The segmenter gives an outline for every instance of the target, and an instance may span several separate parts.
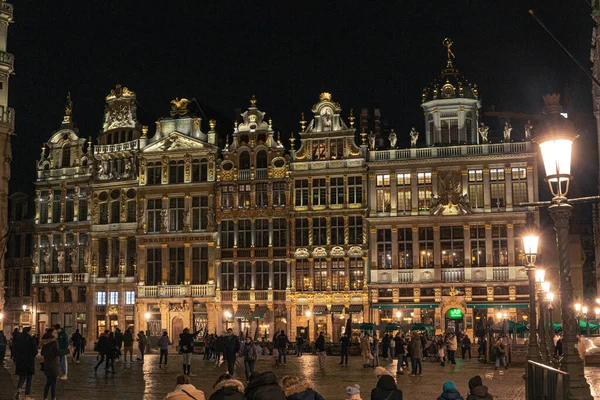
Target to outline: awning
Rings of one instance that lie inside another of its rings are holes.
[[[235,319],[249,319],[251,315],[251,311],[249,306],[239,306],[234,316]]]
[[[357,314],[362,312],[363,310],[363,305],[361,304],[354,304],[349,306],[349,314]]]
[[[331,314],[343,314],[345,310],[345,309],[344,305],[332,305],[330,311]]]
[[[327,306],[323,305],[315,305],[317,306],[313,306],[312,314],[315,315],[323,315],[327,313]]]
[[[413,309],[418,308],[416,309],[426,308],[424,309],[431,308],[438,308],[438,304],[428,304],[416,303],[414,304],[374,304],[373,303],[372,308],[377,309],[395,309],[393,308],[402,309]]]
[[[259,306],[258,308],[257,306],[252,316],[253,319],[264,319],[266,313],[268,309],[268,307],[266,306]]]
[[[467,304],[467,308],[479,309],[498,308],[529,308],[529,305],[524,303],[505,303],[501,304],[493,303],[486,303],[484,304]]]

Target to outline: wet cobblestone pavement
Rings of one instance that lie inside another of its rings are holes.
[[[58,380],[57,399],[109,400],[114,399],[161,399],[175,387],[175,377],[182,372],[182,356],[175,354],[169,355],[169,368],[159,368],[157,354],[147,355],[144,363],[136,362],[132,364],[115,363],[116,374],[106,374],[101,368],[95,374],[93,367],[96,357],[90,353],[82,356],[80,364],[69,363],[68,380]],[[517,365],[505,370],[495,371],[492,364],[485,365],[475,360],[459,360],[456,365],[441,366],[428,360],[424,361],[422,377],[398,376],[398,383],[404,394],[404,399],[436,399],[445,381],[450,380],[455,382],[461,394],[466,398],[469,378],[479,373],[495,399],[524,399],[523,365]],[[345,386],[360,383],[363,399],[369,399],[371,390],[377,383],[372,369],[363,369],[360,357],[351,357],[349,366],[338,366],[338,357],[328,356],[325,371],[319,371],[317,356],[305,355],[303,357],[289,356],[287,366],[274,366],[271,357],[265,357],[257,362],[256,370],[260,372],[273,369],[279,377],[289,374],[303,374],[312,380],[314,388],[328,400],[345,399]],[[208,396],[212,393],[212,386],[218,376],[226,371],[226,364],[216,365],[215,361],[203,361],[201,355],[196,355],[192,362],[192,383]],[[12,361],[6,360],[4,368],[0,367],[0,400],[14,398],[16,378]],[[32,397],[37,400],[42,399],[45,378],[39,368],[38,358],[33,382]],[[586,368],[587,376],[593,386],[600,390],[600,367]],[[383,360],[380,365],[395,371],[395,364]],[[243,369],[236,368],[236,375],[243,378]]]

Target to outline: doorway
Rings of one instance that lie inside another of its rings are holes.
[[[175,343],[179,343],[178,342],[179,335],[183,332],[183,319],[180,317],[174,317],[172,321],[172,331],[171,342]]]
[[[458,308],[452,308],[447,311],[445,318],[445,324],[446,332],[452,332],[457,334],[465,330],[464,319],[464,314],[462,310]]]

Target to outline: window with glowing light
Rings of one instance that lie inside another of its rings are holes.
[[[431,172],[421,172],[417,174],[417,185],[418,203],[418,207],[419,211],[428,211],[430,207],[431,203],[432,191],[432,176]]]
[[[98,305],[106,305],[106,292],[96,292],[95,297],[95,304]]]
[[[380,174],[376,176],[376,208],[377,212],[391,212],[391,201],[390,174]]]
[[[362,290],[364,283],[364,261],[360,258],[350,258],[349,262],[350,284],[350,290]]]
[[[493,256],[493,266],[507,266],[508,264],[507,232],[506,226],[502,225],[493,225],[492,228],[492,234]]]
[[[125,305],[134,305],[135,303],[135,292],[133,291],[126,291],[125,294]]]
[[[305,259],[298,259],[295,263],[295,286],[297,291],[306,291],[309,289],[310,285],[309,260]]]
[[[485,234],[485,225],[479,225],[477,226],[471,226],[470,229],[471,258],[471,267],[486,267],[486,257]]]
[[[464,235],[462,226],[456,226],[452,227],[444,226],[440,228],[441,265],[442,268],[463,267],[464,265]]]
[[[222,185],[221,188],[221,208],[224,209],[232,209],[234,206],[234,195],[235,189],[234,185]]]
[[[434,257],[433,234],[433,227],[419,227],[419,252],[420,268],[433,268],[434,264]]]
[[[251,205],[251,185],[249,184],[242,184],[238,185],[238,207],[241,208],[249,208]]]
[[[469,199],[471,207],[475,209],[479,209],[484,207],[483,175],[483,170],[480,169],[468,170],[468,189]]]
[[[506,206],[505,193],[505,173],[504,168],[491,168],[490,171],[490,181],[491,201],[491,205],[492,209],[497,208],[495,209],[501,208]]]
[[[397,187],[397,210],[399,214],[406,215],[410,215],[412,208],[412,198],[411,177],[411,173],[402,173],[396,175]]]
[[[315,258],[313,266],[313,289],[316,291],[325,291],[327,288],[327,260],[323,258]]]
[[[392,266],[392,248],[391,233],[391,229],[377,229],[377,265],[378,269],[390,269]]]
[[[344,290],[346,278],[346,267],[345,262],[343,258],[332,258],[332,269],[331,284],[332,290],[337,291]]]

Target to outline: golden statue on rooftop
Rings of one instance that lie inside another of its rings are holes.
[[[442,43],[447,49],[447,54],[448,60],[455,58],[455,56],[451,49],[452,44],[453,46],[453,42],[450,38],[446,37],[442,42]]]
[[[185,98],[180,99],[176,97],[175,99],[171,100],[170,104],[172,105],[171,116],[180,115],[182,116],[187,114],[188,112],[188,106],[189,100]]]

